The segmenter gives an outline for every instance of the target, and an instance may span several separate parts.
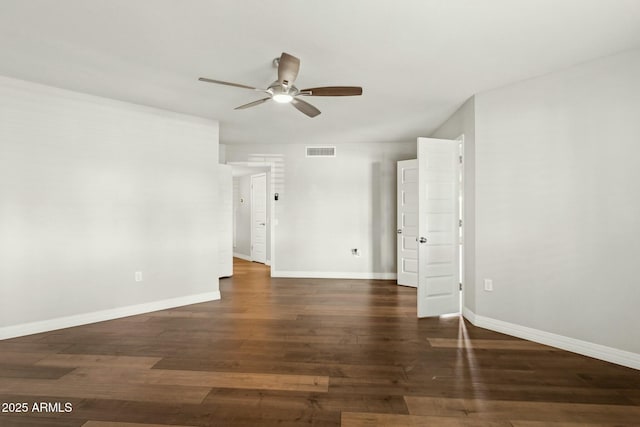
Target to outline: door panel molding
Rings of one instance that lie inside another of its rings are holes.
[[[405,286],[417,287],[418,276],[417,275],[417,260],[418,256],[416,238],[418,234],[418,159],[397,161],[397,249],[397,284]]]
[[[459,211],[459,184],[460,174],[459,151],[459,141],[428,138],[418,138],[418,237],[423,243],[418,243],[418,317],[436,316],[460,311],[460,296]]]

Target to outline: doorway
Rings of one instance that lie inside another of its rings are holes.
[[[273,266],[275,261],[274,252],[274,196],[272,186],[272,165],[268,163],[244,162],[230,162],[226,164],[232,167],[233,191],[233,209],[232,222],[229,226],[233,232],[233,258],[264,264],[267,268]]]
[[[267,184],[266,173],[261,173],[250,176],[250,252],[251,260],[259,263],[266,264],[267,258]]]

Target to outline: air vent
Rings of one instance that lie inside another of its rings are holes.
[[[336,157],[336,146],[306,146],[306,157]]]

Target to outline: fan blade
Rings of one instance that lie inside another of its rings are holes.
[[[255,90],[261,90],[254,87],[246,85],[228,82],[210,79],[208,78],[200,77],[198,80],[200,81],[218,84],[231,86]]]
[[[321,114],[320,110],[305,101],[295,98],[290,103],[297,109],[308,116],[313,118],[320,114]]]
[[[293,84],[298,74],[300,66],[300,60],[296,57],[283,52],[280,57],[278,69],[278,80],[281,84],[286,81],[289,85]]]
[[[332,87],[321,87],[304,89],[300,91],[300,95],[311,96],[357,96],[362,95],[363,92],[362,87],[348,86],[334,86]]]
[[[249,108],[259,105],[271,99],[271,97],[266,97],[268,98],[265,98],[248,103],[234,108],[234,110],[237,110]]]

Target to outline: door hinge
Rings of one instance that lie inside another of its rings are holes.
[[[459,289],[461,292],[462,288],[462,283],[459,283]]]
[[[463,158],[461,154],[459,157],[459,163],[462,164],[463,162]]]
[[[462,219],[459,219],[459,227],[462,227]]]

